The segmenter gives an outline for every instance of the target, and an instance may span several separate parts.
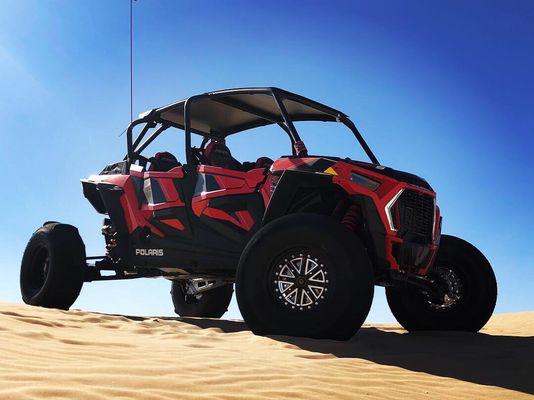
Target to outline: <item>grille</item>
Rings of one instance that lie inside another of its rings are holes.
[[[393,210],[393,218],[396,226],[401,237],[410,236],[410,240],[418,240],[426,243],[431,242],[432,238],[433,225],[434,221],[434,201],[433,197],[426,195],[414,190],[407,189],[403,191],[395,203]]]

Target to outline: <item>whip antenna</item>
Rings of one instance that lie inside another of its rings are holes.
[[[130,117],[131,123],[133,120],[133,1],[135,0],[130,0]]]

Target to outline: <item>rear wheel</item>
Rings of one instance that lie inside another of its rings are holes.
[[[85,265],[85,247],[77,229],[70,225],[54,223],[47,223],[33,234],[26,247],[21,264],[20,284],[23,301],[27,304],[51,308],[68,309],[77,298],[83,284],[83,269]]]
[[[182,317],[193,317],[216,318],[222,317],[227,310],[231,300],[233,292],[233,284],[226,284],[208,290],[202,291],[196,294],[192,294],[188,286],[196,284],[192,281],[182,280],[177,280],[172,282],[171,295],[176,314]],[[206,282],[206,286],[212,283]]]
[[[473,246],[464,240],[448,235],[443,235],[434,266],[430,272],[428,277],[441,295],[438,297],[421,289],[410,287],[386,287],[386,294],[388,303],[393,314],[399,323],[406,329],[411,331],[424,330],[452,330],[476,332],[482,328],[490,318],[496,304],[497,292],[496,280],[492,269],[486,258]]]
[[[239,263],[236,280],[236,292],[239,308],[248,327],[256,334],[276,334],[345,340],[353,336],[365,320],[371,305],[374,289],[372,268],[364,247],[353,233],[332,218],[313,214],[294,214],[275,220],[256,233],[244,250]]]

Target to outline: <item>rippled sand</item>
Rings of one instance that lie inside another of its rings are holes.
[[[242,322],[218,320],[120,316],[77,311],[60,311],[0,302],[0,399],[62,398],[67,399],[304,399],[477,399],[534,398],[534,312],[495,315],[481,334],[449,333],[444,332],[408,334],[396,325],[366,325],[350,342],[341,342],[284,337],[259,337],[251,334]]]

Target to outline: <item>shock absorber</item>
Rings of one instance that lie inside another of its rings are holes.
[[[360,206],[352,204],[348,206],[343,217],[341,221],[347,228],[356,233],[361,227],[362,217]]]
[[[111,256],[112,251],[117,245],[117,233],[110,219],[106,218],[102,229],[102,234],[104,235],[106,243],[106,255]]]

